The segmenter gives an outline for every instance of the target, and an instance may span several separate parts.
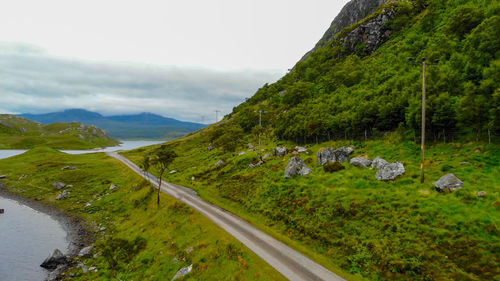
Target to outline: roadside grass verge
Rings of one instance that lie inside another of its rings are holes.
[[[418,145],[400,140],[394,134],[382,139],[363,142],[355,141],[335,141],[307,146],[308,153],[298,155],[313,171],[308,176],[285,179],[283,173],[290,156],[266,158],[264,165],[251,169],[247,166],[258,161],[257,153],[240,147],[246,154],[234,156],[217,148],[208,152],[209,139],[206,130],[165,144],[175,150],[179,156],[171,167],[178,172],[167,176],[167,181],[186,186],[198,192],[201,197],[242,217],[266,232],[314,259],[333,271],[349,279],[386,280],[500,280],[500,231],[500,146],[472,143],[431,144],[427,149],[426,182],[420,185],[420,149]],[[375,179],[376,170],[354,167],[344,162],[345,170],[327,174],[316,161],[316,153],[321,147],[332,147],[351,146],[355,148],[354,156],[365,154],[372,159],[379,156],[390,162],[400,161],[405,165],[406,173],[394,181],[382,182]],[[436,192],[432,183],[447,173],[453,173],[465,183],[463,188],[450,194]],[[121,153],[138,164],[144,155],[155,147],[149,147]],[[294,143],[266,141],[261,154],[270,153],[276,145],[294,147]],[[221,159],[226,163],[216,168],[215,163]],[[485,191],[487,196],[479,197],[477,191]]]

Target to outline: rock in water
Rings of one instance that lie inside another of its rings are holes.
[[[342,147],[334,150],[330,147],[321,150],[317,152],[317,161],[320,165],[324,165],[327,162],[344,162],[349,160],[349,156],[355,151],[352,147]]]
[[[286,147],[276,147],[273,151],[273,156],[282,157],[284,157],[288,152]]]
[[[57,182],[53,183],[53,185],[54,189],[59,190],[65,187],[66,185],[64,183],[60,182]]]
[[[376,176],[377,179],[382,181],[393,180],[400,175],[404,174],[405,170],[403,164],[399,162],[394,162],[396,163],[389,164],[384,166],[377,171]]]
[[[350,160],[350,165],[356,166],[359,167],[365,168],[371,165],[372,161],[368,159],[360,157],[355,157]]]
[[[40,266],[47,269],[51,269],[51,270],[56,268],[60,265],[63,265],[68,263],[68,259],[67,258],[59,249],[55,249],[53,253],[48,257],[44,260]]]
[[[371,169],[372,169],[374,168],[379,169],[389,164],[386,160],[383,159],[378,156],[372,161],[371,165]]]
[[[185,276],[187,274],[192,270],[192,265],[189,266],[185,268],[181,268],[172,279],[172,281],[178,278],[179,277]]]
[[[451,192],[462,187],[464,184],[461,180],[457,178],[454,174],[450,173],[440,178],[438,181],[434,182],[437,191],[442,192],[446,190],[448,190]]]
[[[291,178],[297,175],[299,175],[303,176],[309,174],[311,171],[311,169],[307,167],[307,165],[298,157],[294,157],[290,158],[289,162],[285,170],[284,177],[289,178]]]

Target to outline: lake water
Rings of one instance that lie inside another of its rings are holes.
[[[142,147],[147,146],[158,144],[165,142],[166,141],[157,141],[140,140],[136,141],[121,141],[121,145],[111,147],[107,147],[103,149],[93,150],[60,150],[63,152],[70,154],[82,154],[86,153],[105,152],[111,152],[121,150],[130,150]],[[0,159],[2,159],[21,154],[28,150],[0,150]]]
[[[69,242],[66,238],[67,234],[62,227],[59,222],[53,219],[48,215],[35,210],[16,201],[0,197],[0,208],[5,209],[5,213],[0,214],[0,281],[33,281],[44,280],[49,272],[39,266],[44,260],[48,256],[57,248],[66,254],[68,250]]]

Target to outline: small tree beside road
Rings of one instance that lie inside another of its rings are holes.
[[[160,191],[162,182],[162,178],[165,171],[170,170],[169,167],[170,165],[175,159],[178,155],[171,149],[163,145],[153,151],[151,159],[151,164],[157,168],[159,172],[159,181],[157,197],[157,202],[158,208],[160,203]]]

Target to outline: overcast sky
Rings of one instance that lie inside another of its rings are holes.
[[[0,12],[0,113],[41,113],[73,108],[83,108],[107,115],[146,112],[151,112],[184,120],[200,122],[205,115],[205,123],[214,122],[216,108],[226,114],[265,83],[272,83],[286,73],[321,37],[347,0],[311,0],[307,1],[277,0],[204,0],[164,1],[140,0],[133,1],[89,0],[81,1],[63,0],[4,0]]]

